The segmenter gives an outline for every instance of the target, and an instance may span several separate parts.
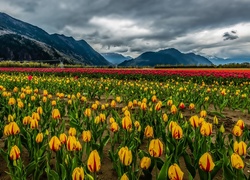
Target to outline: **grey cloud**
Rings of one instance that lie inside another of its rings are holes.
[[[239,38],[238,35],[237,36],[235,31],[230,31],[232,32],[225,32],[223,35],[224,41],[227,40],[234,40],[238,38]]]

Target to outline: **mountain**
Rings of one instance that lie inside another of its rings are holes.
[[[35,46],[31,47],[27,47],[25,50],[25,55],[16,56],[11,56],[9,52],[4,54],[0,54],[0,58],[4,59],[17,60],[23,60],[29,58],[26,60],[36,60],[45,58],[43,56],[39,57],[39,54],[34,55],[33,51],[36,50],[36,51],[40,50],[48,53],[45,57],[49,59],[60,60],[66,61],[70,63],[72,62],[77,63],[81,63],[89,65],[109,65],[110,63],[90,46],[86,41],[82,40],[77,41],[73,38],[62,35],[56,34],[49,34],[45,31],[40,28],[27,23],[16,19],[4,13],[0,13],[0,35],[1,39],[7,39],[14,43],[9,43],[7,49],[15,49],[15,54],[22,54],[24,53],[19,51],[21,47],[32,44]],[[1,51],[3,53],[5,52],[2,48]]]
[[[161,50],[157,52],[146,52],[134,59],[125,61],[119,64],[119,66],[146,66],[165,65],[212,65],[212,62],[210,61],[206,58],[202,56],[191,53],[186,54],[182,53],[176,49],[172,48],[169,49]]]
[[[245,63],[250,63],[250,57],[239,57],[225,58],[221,58],[214,56],[210,56],[208,57],[207,57],[212,63],[216,65],[220,65],[221,63],[221,65],[233,63],[240,63],[238,64]]]
[[[126,57],[121,54],[117,53],[102,53],[101,55],[108,61],[111,63],[117,65],[115,64],[120,64],[122,62],[126,60],[129,60],[133,58],[129,56],[126,56]]]

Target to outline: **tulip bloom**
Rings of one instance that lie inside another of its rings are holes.
[[[189,120],[192,127],[196,128],[199,127],[199,118],[196,114],[195,116],[191,116]]]
[[[171,121],[169,124],[169,131],[172,132],[173,127],[178,125],[179,124],[174,121]]]
[[[242,135],[243,133],[243,131],[240,127],[240,126],[235,125],[232,131],[233,135],[238,136],[238,137]]]
[[[14,105],[16,102],[15,98],[9,98],[8,105]]]
[[[239,142],[235,141],[234,145],[233,149],[234,147],[234,152],[241,156],[244,155],[246,155],[247,151],[246,153],[247,148],[247,144],[246,143],[242,141],[238,143]]]
[[[231,155],[231,163],[233,168],[239,169],[243,169],[244,167],[244,163],[240,156],[238,154],[234,153]]]
[[[56,104],[57,104],[55,100],[54,99],[51,103],[52,106],[56,106]]]
[[[168,176],[170,180],[182,180],[183,178],[184,173],[182,172],[179,166],[175,163],[176,164],[171,165],[168,170]]]
[[[215,116],[214,115],[213,122],[214,124],[218,124],[218,118]]]
[[[163,146],[162,142],[158,139],[153,139],[150,141],[149,148],[149,152],[152,157],[160,157],[162,155],[163,151]]]
[[[76,140],[75,136],[68,136],[66,146],[68,151],[71,151],[75,150],[76,144]]]
[[[49,146],[51,150],[56,151],[58,151],[60,149],[61,145],[61,143],[57,136],[53,136],[49,142]]]
[[[20,129],[16,122],[10,122],[8,125],[8,133],[11,135],[15,135],[20,133]]]
[[[115,119],[112,117],[110,117],[109,122],[111,125],[114,121],[115,123]]]
[[[153,103],[157,102],[157,98],[156,95],[153,95],[151,99]]]
[[[41,143],[43,140],[43,133],[38,133],[36,137],[36,141],[37,143]]]
[[[60,134],[59,138],[61,143],[64,144],[66,144],[67,140],[67,135],[65,133],[61,133],[63,134]]]
[[[90,142],[92,135],[90,131],[88,129],[87,131],[83,131],[82,134],[82,138],[84,142]]]
[[[180,110],[181,109],[184,109],[185,107],[185,105],[182,101],[179,105]]]
[[[175,139],[181,139],[183,136],[183,132],[182,128],[178,125],[177,125],[173,127],[171,133],[172,131],[172,137]]]
[[[128,130],[132,128],[132,121],[130,117],[128,116],[124,116],[126,117],[122,118],[122,125],[123,129],[124,129]]]
[[[84,114],[86,117],[90,117],[91,115],[91,110],[92,109],[89,108],[85,109]]]
[[[88,158],[87,165],[89,171],[91,172],[95,172],[99,171],[101,167],[101,163],[99,154],[97,150],[93,150],[90,154]]]
[[[171,110],[170,110],[172,114],[176,114],[177,113],[177,109],[175,105],[172,105],[171,108]]]
[[[35,129],[38,128],[38,120],[36,119],[31,118],[30,121],[30,127],[31,129]]]
[[[243,120],[239,119],[236,124],[236,126],[238,126],[243,130],[245,126],[245,124]]]
[[[173,100],[168,100],[167,103],[168,106],[172,106],[173,102]]]
[[[110,127],[110,130],[113,132],[117,132],[119,128],[119,125],[115,122],[113,122]]]
[[[155,110],[158,111],[160,110],[162,106],[162,102],[160,100],[155,106]]]
[[[205,122],[201,125],[200,132],[203,136],[210,136],[212,133],[212,124],[210,123]]]
[[[124,173],[120,180],[129,180],[129,179],[126,174],[127,173]]]
[[[147,138],[153,138],[154,134],[153,127],[152,127],[148,125],[147,125],[144,132],[144,136]]]
[[[102,113],[100,113],[99,116],[101,122],[105,122],[106,118],[106,115]]]
[[[40,120],[40,116],[39,113],[35,112],[33,112],[31,117],[34,119],[36,119],[38,122]]]
[[[76,129],[71,127],[68,132],[69,135],[71,136],[75,136],[76,134]]]
[[[195,107],[196,106],[192,103],[190,103],[189,108],[189,110],[193,110]]]
[[[143,110],[146,110],[147,108],[147,104],[144,102],[142,102],[140,107],[142,111]]]
[[[163,121],[166,122],[168,121],[168,116],[165,112],[162,116]]]
[[[77,140],[75,146],[75,150],[78,151],[82,150],[82,146],[80,142],[80,141]]]
[[[53,109],[52,114],[52,118],[56,120],[56,119],[60,119],[61,118],[60,111],[57,109]]]
[[[141,168],[145,170],[149,168],[151,164],[151,159],[148,157],[144,157],[141,159],[140,166]]]
[[[43,111],[42,107],[38,107],[37,109],[37,113],[40,115],[42,115]]]
[[[25,116],[23,119],[23,124],[26,125],[30,123],[30,121],[31,117],[29,116]]]
[[[199,161],[199,165],[200,169],[202,169],[204,171],[209,172],[213,170],[215,165],[212,159],[212,155],[211,157],[210,153],[207,152],[205,153],[200,157]]]
[[[128,166],[132,163],[132,154],[131,150],[129,150],[127,146],[123,147],[119,150],[118,154],[119,156],[119,158],[120,160],[123,165]]]
[[[207,112],[204,110],[203,109],[200,113],[200,117],[205,118],[207,116]]]
[[[11,160],[16,160],[20,158],[20,148],[19,150],[18,146],[15,145],[11,148],[10,153],[9,155]]]
[[[72,180],[84,180],[84,172],[83,167],[76,167],[73,171],[72,176]]]

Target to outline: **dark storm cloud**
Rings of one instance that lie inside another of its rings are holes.
[[[234,31],[230,31],[232,32],[225,32],[223,35],[224,41],[227,40],[234,40],[238,38],[239,38],[236,34],[236,32]]]
[[[38,26],[51,33],[60,33],[80,39],[84,39],[90,43],[94,47],[104,47],[112,49],[112,47],[129,47],[130,52],[140,53],[146,50],[155,50],[168,47],[171,41],[190,34],[205,30],[208,31],[218,28],[223,28],[232,26],[241,23],[250,23],[249,14],[250,4],[250,0],[209,0],[211,1],[203,0],[137,0],[85,0],[81,1],[77,0],[73,0],[69,1],[63,0],[58,1],[54,0],[42,0],[38,1],[30,0],[0,0],[0,10],[10,14],[18,14],[18,18]],[[240,35],[237,28],[237,34],[235,30],[231,31],[226,30],[223,36],[226,40],[236,39]],[[185,43],[190,41],[190,39],[185,39],[174,47],[181,47]],[[15,11],[18,7],[19,11]]]

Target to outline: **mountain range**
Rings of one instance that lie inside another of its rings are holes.
[[[67,37],[63,35],[57,34],[49,34],[40,28],[16,19],[4,13],[0,13],[0,59],[17,60],[46,60],[49,62],[58,62],[62,61],[66,63],[80,63],[90,65],[110,65],[110,63],[102,56],[91,47],[86,41],[82,40],[78,41],[71,37]]]
[[[128,56],[123,56],[122,54],[116,53],[102,53],[101,55],[107,60],[113,64],[116,65],[122,63],[124,61],[133,59],[132,57]]]

